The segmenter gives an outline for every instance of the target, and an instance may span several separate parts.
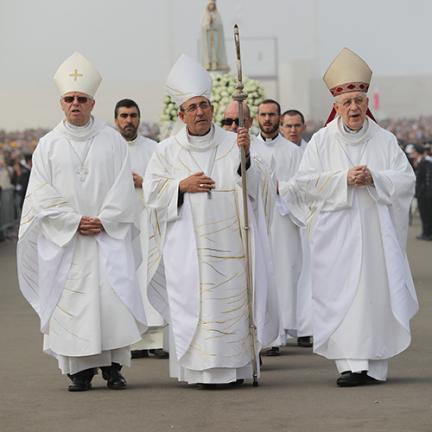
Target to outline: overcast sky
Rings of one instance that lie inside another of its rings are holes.
[[[143,107],[143,119],[154,121],[159,118],[165,77],[176,58],[183,52],[196,56],[201,16],[208,0],[130,0],[119,2],[96,0],[0,0],[0,129],[14,130],[29,127],[53,127],[62,117],[58,107],[58,96],[51,78],[61,62],[75,51],[80,51],[94,63],[104,78],[97,96],[96,114],[109,121],[113,106],[118,99],[133,96]],[[432,2],[428,0],[303,0],[218,0],[217,4],[224,22],[227,39],[234,23],[239,23],[244,38],[273,38],[277,41],[280,60],[314,59],[317,76],[322,75],[328,64],[343,46],[348,46],[364,57],[377,75],[406,76],[432,76],[432,55],[429,47],[432,40]]]

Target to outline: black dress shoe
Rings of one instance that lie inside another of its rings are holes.
[[[86,391],[91,389],[91,381],[95,373],[95,369],[87,369],[71,375],[69,373],[68,376],[72,382],[68,387],[68,391],[75,392]]]
[[[131,353],[131,357],[132,359],[145,358],[149,357],[149,353],[148,350],[132,350]]]
[[[344,371],[341,375],[337,380],[337,385],[340,387],[352,387],[366,385],[372,385],[379,384],[383,382],[375,379],[367,375],[367,371],[363,371],[360,373],[354,373],[350,371]]]
[[[158,359],[168,359],[169,357],[169,353],[162,349],[150,349],[149,351],[149,355],[156,357]]]
[[[362,371],[362,374],[366,385],[371,385],[380,384],[384,382],[376,379],[368,375],[367,376],[367,371]]]
[[[304,336],[302,337],[298,337],[297,340],[297,345],[300,347],[308,347],[308,348],[313,346],[312,339],[312,337],[310,336]]]
[[[366,384],[365,374],[364,376],[363,373],[354,373],[350,371],[344,371],[346,372],[342,372],[341,376],[338,378],[336,382],[339,387],[353,387],[362,385]]]
[[[262,354],[266,356],[278,356],[280,355],[280,351],[279,347],[273,347],[263,352]]]
[[[218,384],[202,383],[198,383],[197,385],[198,389],[205,390],[214,390],[219,388],[219,386]]]
[[[242,386],[240,385],[244,384],[244,379],[236,379],[238,380],[228,383],[232,386]]]
[[[102,373],[103,378],[107,381],[107,386],[109,389],[118,390],[127,389],[127,383],[124,377],[120,374],[121,365],[117,363],[112,363],[112,365],[108,367],[101,367]]]

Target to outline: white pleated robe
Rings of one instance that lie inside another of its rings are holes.
[[[17,252],[20,289],[39,315],[44,336],[44,350],[57,358],[63,373],[73,373],[92,367],[110,365],[112,361],[127,365],[130,359],[129,346],[138,340],[145,329],[146,319],[135,274],[136,268],[131,239],[138,232],[134,226],[134,193],[127,147],[120,134],[102,122],[94,120],[84,136],[75,135],[63,122],[41,139],[33,156],[33,166],[22,214]],[[79,235],[77,229],[82,216],[99,217],[106,232],[90,237]],[[86,173],[81,182],[78,170],[83,160]]]
[[[408,212],[414,189],[415,177],[406,157],[399,147],[394,136],[370,120],[366,120],[363,131],[357,136],[344,132],[341,120],[337,118],[315,134],[306,149],[295,181],[280,185],[281,196],[289,202],[292,210],[298,218],[307,221],[310,236],[313,302],[313,319],[314,351],[330,359],[361,361],[374,361],[387,360],[407,348],[410,342],[410,332],[409,321],[419,308],[405,251],[408,223]],[[352,187],[347,185],[347,173],[349,168],[360,164],[367,165],[373,175],[374,186]],[[378,379],[386,379],[386,370],[372,375]],[[304,203],[308,206],[309,213],[306,218]]]
[[[311,336],[311,321],[303,317],[309,318],[311,310],[310,291],[304,292],[309,285],[299,284],[303,260],[303,250],[300,229],[295,219],[290,212],[289,207],[281,200],[276,198],[271,227],[271,233],[273,257],[273,263],[280,309],[280,321],[281,325],[280,336],[272,344],[273,346],[285,344],[287,333],[293,336]],[[259,134],[252,143],[253,152],[259,155],[264,160],[271,170],[274,183],[280,181],[285,182],[290,180],[297,172],[303,152],[299,147],[279,134],[275,139],[266,141]]]
[[[244,232],[242,226],[241,179],[237,172],[240,160],[235,135],[214,125],[212,138],[202,143],[203,147],[191,146],[185,127],[175,136],[160,143],[149,164],[144,183],[144,195],[146,203],[151,208],[166,209],[166,220],[158,222],[163,244],[163,255],[166,279],[166,293],[161,282],[161,275],[156,274],[157,283],[150,283],[153,294],[150,299],[156,307],[170,322],[172,348],[170,358],[170,375],[188,383],[227,383],[242,378],[252,378],[252,354],[246,285]],[[267,344],[277,336],[279,327],[277,309],[277,302],[269,285],[272,279],[270,253],[265,214],[271,205],[268,201],[268,182],[264,180],[268,175],[264,165],[254,160],[247,173],[250,202],[252,272],[254,284],[254,321],[257,327],[258,346]],[[204,171],[214,180],[216,185],[209,198],[207,193],[185,193],[182,207],[177,207],[179,182],[197,171]],[[214,167],[210,168],[209,163],[215,150]],[[255,221],[254,208],[258,216]]]
[[[152,214],[156,211],[145,208],[144,201],[143,188],[136,188],[137,214],[138,225],[140,230],[139,241],[139,245],[142,257],[142,261],[137,270],[137,275],[142,297],[147,321],[148,329],[142,340],[132,346],[132,350],[153,349],[159,349],[164,347],[164,319],[156,309],[151,304],[148,299],[148,282],[153,278],[153,272],[149,273],[148,264],[148,254],[150,253],[151,221],[156,215]],[[152,155],[156,147],[157,142],[146,137],[140,135],[133,141],[127,141],[132,171],[144,178],[146,169]]]

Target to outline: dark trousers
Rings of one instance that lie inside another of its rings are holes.
[[[422,235],[426,237],[432,237],[432,198],[424,195],[420,195],[417,197],[418,207],[419,211],[422,225]]]

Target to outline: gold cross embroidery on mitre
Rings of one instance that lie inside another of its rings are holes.
[[[74,69],[74,72],[68,75],[74,78],[74,81],[77,81],[78,78],[83,76],[83,74],[79,73],[77,69]]]

